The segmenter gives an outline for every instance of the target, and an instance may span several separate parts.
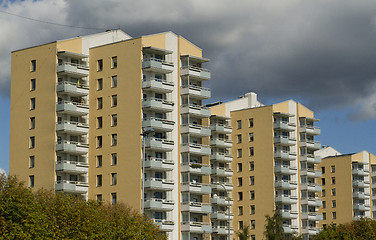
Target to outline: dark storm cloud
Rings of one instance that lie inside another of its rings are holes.
[[[212,80],[207,83],[212,89],[213,100],[234,98],[249,91],[257,92],[261,100],[270,98],[279,99],[301,98],[303,103],[314,110],[346,107],[356,109],[350,117],[354,120],[363,120],[376,117],[376,98],[375,94],[376,60],[376,2],[372,0],[349,1],[345,0],[323,0],[311,1],[289,0],[263,1],[254,0],[246,1],[219,1],[209,0],[173,1],[161,0],[152,3],[146,0],[134,1],[113,0],[109,1],[96,0],[66,1],[54,1],[44,0],[39,2],[51,7],[57,2],[62,21],[69,25],[97,27],[106,29],[119,27],[124,31],[134,37],[170,30],[190,40],[204,50],[204,55],[212,60],[207,66],[212,70]],[[68,29],[63,31],[50,30],[50,37],[69,37],[91,33],[93,31],[80,31]],[[56,19],[52,13],[49,19]],[[18,2],[20,6],[26,3]]]

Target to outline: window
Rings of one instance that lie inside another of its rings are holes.
[[[102,194],[97,194],[96,197],[97,202],[102,202]]]
[[[31,138],[30,136],[29,143],[29,148],[31,149],[35,148],[35,138],[33,135]]]
[[[256,236],[255,235],[251,235],[251,240],[255,240],[256,238]]]
[[[112,76],[112,80],[111,84],[112,88],[116,88],[117,86],[117,76],[115,75],[116,76]]]
[[[323,213],[323,220],[326,220],[326,213]]]
[[[238,179],[238,185],[240,188],[243,184],[242,179],[240,176]]]
[[[255,179],[254,176],[250,176],[250,185],[254,185],[255,180],[253,179]]]
[[[103,69],[103,59],[99,59],[101,60],[97,60],[97,71],[102,71]]]
[[[101,167],[102,165],[102,155],[97,155],[96,159],[97,161],[96,162],[97,164],[96,165],[97,167]]]
[[[111,67],[113,68],[117,68],[117,56],[113,56],[115,57],[112,57],[112,62]]]
[[[31,98],[30,101],[30,110],[34,110],[35,108],[36,102],[35,98]]]
[[[238,224],[238,228],[239,230],[243,229],[243,221],[239,221]]]
[[[238,215],[241,216],[243,215],[243,208],[244,207],[240,206],[238,208]]]
[[[239,135],[237,135],[237,142],[238,144],[242,142],[242,137],[239,133]]]
[[[255,192],[254,191],[250,191],[250,200],[254,200],[255,198]]]
[[[101,148],[102,146],[102,136],[97,136],[97,148]]]
[[[250,164],[250,171],[254,171],[254,161],[251,161]]]
[[[111,122],[112,126],[117,126],[117,114],[113,114],[112,117],[112,124]]]
[[[249,133],[249,141],[252,142],[254,141],[254,133],[252,132],[253,133]]]
[[[252,128],[254,126],[253,119],[254,118],[250,118],[249,121],[249,127]]]
[[[102,109],[103,107],[103,98],[101,97],[99,98],[97,98],[97,109]]]
[[[30,70],[31,72],[35,72],[36,70],[36,60],[31,60]]]
[[[242,163],[238,163],[237,166],[237,170],[238,172],[242,172]]]
[[[326,195],[326,191],[324,190],[322,190],[322,197],[325,197]]]
[[[117,173],[111,173],[111,185],[116,185],[117,183]]]
[[[117,105],[117,95],[112,95],[112,107],[116,107]]]
[[[242,157],[242,149],[237,149],[237,157],[240,158]]]
[[[320,179],[322,180],[322,184],[324,187],[325,183],[325,178]]]
[[[251,205],[250,208],[250,213],[251,215],[255,214],[255,205]]]
[[[111,193],[111,200],[112,204],[116,204],[117,200],[117,194],[115,193]]]
[[[336,208],[336,200],[332,200],[332,208]]]
[[[29,187],[32,188],[34,187],[34,175],[30,175],[29,178]]]
[[[30,156],[29,159],[29,168],[34,168],[35,166],[35,156]]]
[[[254,147],[250,147],[249,150],[249,154],[250,156],[254,156]]]
[[[30,91],[35,91],[36,89],[36,79],[31,79],[30,82]]]
[[[332,212],[332,218],[335,219],[336,219],[336,212]]]
[[[334,173],[335,173],[335,165],[332,165],[331,168],[331,172]]]
[[[117,165],[117,153],[112,153],[111,156],[111,165],[114,165],[112,166]]]
[[[97,129],[98,129],[102,128],[103,122],[103,121],[102,117],[97,117]]]
[[[250,227],[251,229],[255,229],[255,220],[251,220],[251,224]]]
[[[325,167],[321,167],[321,170],[322,174],[325,174]]]
[[[97,89],[98,91],[103,89],[103,79],[101,78],[99,79],[97,79]]]
[[[237,129],[241,129],[242,125],[241,120],[237,120]]]
[[[111,143],[112,146],[116,146],[117,144],[117,134],[112,134],[112,137],[111,140],[112,138]]]
[[[34,129],[35,127],[35,117],[31,117],[30,120],[30,129]]]
[[[332,190],[332,196],[336,196],[336,189],[334,187]]]
[[[322,208],[325,209],[326,207],[326,201],[323,201],[322,204]]]
[[[335,177],[332,177],[331,179],[331,183],[334,184],[335,184]]]
[[[241,201],[243,200],[243,192],[238,192],[238,200]]]
[[[96,178],[96,185],[97,187],[101,187],[102,185],[102,175],[97,175]]]

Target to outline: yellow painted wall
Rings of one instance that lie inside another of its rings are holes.
[[[273,106],[273,112],[289,113],[289,101],[286,101],[279,103],[271,105]]]
[[[151,46],[162,49],[166,49],[166,45],[165,47],[166,41],[166,34],[164,33],[159,33],[161,34],[156,34],[144,36],[140,37],[142,38],[142,45],[145,47]]]
[[[55,175],[56,113],[56,66],[57,62],[56,51],[56,42],[18,51],[12,52],[11,89],[10,152],[10,175],[17,175],[19,179],[27,183],[30,175],[35,175],[35,189],[41,188],[50,189],[54,189]],[[33,149],[29,149],[29,137],[35,136],[37,146]],[[29,131],[30,121],[30,117],[35,117],[36,125],[35,129]],[[31,60],[36,60],[37,67],[35,72],[30,72],[30,66]],[[36,91],[30,91],[30,79],[36,79]],[[29,157],[35,155],[35,168],[29,168]],[[35,110],[30,110],[30,98],[36,98],[36,106]]]
[[[303,105],[299,103],[297,103],[297,109],[299,116],[299,117],[314,118],[314,113]]]
[[[141,116],[142,112],[141,99],[141,88],[142,70],[141,66],[142,52],[141,39],[135,39],[90,49],[90,87],[90,107],[90,130],[89,134],[90,138],[89,167],[89,199],[95,199],[97,194],[102,194],[103,200],[110,202],[112,193],[117,192],[117,201],[125,203],[136,209],[141,210],[141,135]],[[116,152],[118,156],[117,166],[110,166],[111,154]],[[118,133],[118,142],[117,146],[110,146],[111,140],[111,134]],[[96,100],[99,96],[103,98],[103,110],[96,110]],[[103,136],[103,147],[96,150],[96,136]],[[103,116],[103,129],[96,129],[96,120],[98,116]],[[103,158],[103,166],[99,168],[96,167],[96,155],[101,154]],[[102,174],[103,178],[103,187],[96,187],[96,175]],[[118,120],[118,124],[115,128],[111,126],[111,114],[117,114]],[[111,76],[117,75],[118,79],[118,84],[117,88],[111,88]],[[117,186],[110,186],[111,177],[111,173],[117,173]],[[118,66],[116,69],[111,69],[111,57],[117,56]],[[111,96],[117,94],[118,107],[111,107]],[[98,59],[103,59],[103,71],[97,72],[97,68],[96,64]],[[98,91],[96,87],[98,78],[103,78],[103,90]]]
[[[226,104],[219,104],[221,105],[217,105],[210,108],[211,110],[211,114],[214,115],[222,116],[226,116]]]
[[[199,57],[202,57],[202,50],[185,39],[183,37],[179,36],[178,38],[179,52],[181,56],[184,55],[191,55]]]
[[[70,39],[58,41],[57,44],[57,50],[60,51],[66,51],[78,53],[82,53],[82,38],[80,37],[78,38]]]

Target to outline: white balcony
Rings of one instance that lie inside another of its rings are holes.
[[[182,222],[181,225],[181,231],[183,232],[200,233],[210,233],[212,232],[212,228],[210,224],[211,223],[201,222]]]
[[[274,125],[274,129],[282,130],[292,132],[290,131],[294,131],[296,129],[296,125],[293,123],[291,123],[280,121],[276,122],[274,122],[273,127]]]
[[[147,58],[142,61],[142,67],[144,71],[148,71],[160,73],[165,74],[173,72],[174,68],[174,64],[171,62],[166,61],[161,59],[153,58]]]
[[[363,211],[370,211],[370,206],[365,204],[353,203],[353,208],[354,210]]]
[[[81,116],[86,115],[89,113],[89,105],[70,101],[60,101],[62,102],[58,102],[56,106],[56,110],[57,112],[61,112],[66,114],[75,115]]]
[[[288,190],[296,189],[297,187],[297,182],[286,180],[287,181],[281,180],[280,181],[276,181],[275,184],[275,188],[280,189],[290,189]]]
[[[211,131],[214,132],[222,134],[231,134],[232,132],[232,127],[227,125],[221,124],[214,124],[209,127],[211,127]]]
[[[307,190],[309,192],[321,192],[322,190],[322,186],[314,183],[301,183],[300,188],[302,190]]]
[[[188,192],[188,191],[192,193],[203,195],[207,194],[211,194],[211,186],[208,184],[199,183],[195,182],[189,182],[191,183],[186,182],[181,184],[181,191],[184,192]]]
[[[198,105],[191,104],[189,105],[186,104],[181,106],[181,114],[189,114],[196,117],[201,118],[206,118],[210,117],[211,113],[210,114],[210,109],[207,107],[202,106]]]
[[[358,187],[364,188],[365,187],[369,187],[369,183],[364,181],[356,180],[358,181],[353,181],[353,186]]]
[[[300,143],[300,147],[306,147],[308,149],[315,150],[319,150],[321,148],[321,144],[322,143],[309,140],[301,140]]]
[[[170,191],[173,190],[174,186],[174,181],[172,180],[163,179],[159,178],[148,178],[146,179],[145,180],[145,189],[154,190]]]
[[[174,162],[171,160],[164,159],[158,158],[147,158],[144,163],[146,169],[149,169],[161,171],[172,171],[174,167]]]
[[[359,192],[354,192],[353,194],[353,198],[358,199],[368,199],[370,198],[370,194],[369,193]]]
[[[162,211],[172,211],[174,208],[174,202],[173,200],[169,200],[153,198],[147,198],[149,199],[145,199],[144,206],[145,210]]]
[[[210,127],[206,126],[204,126],[196,124],[185,124],[181,126],[181,133],[184,134],[190,134],[194,136],[202,137],[206,137],[211,135],[211,132]]]
[[[305,126],[300,126],[299,130],[300,132],[304,132],[310,135],[319,135],[321,134],[321,130],[320,127],[313,126],[303,125]]]
[[[85,77],[89,75],[89,66],[85,65],[83,65],[67,62],[62,62],[57,65],[57,73],[61,75],[66,75],[79,78]]]
[[[221,185],[222,184],[213,183],[211,186],[211,187],[213,190],[222,191],[227,191],[225,192],[232,191],[233,189],[233,185],[230,183],[224,183]]]
[[[318,170],[310,169],[301,169],[300,171],[300,175],[303,176],[305,176],[313,178],[321,178],[322,176],[322,172]]]
[[[174,223],[173,221],[158,219],[153,219],[154,223],[159,226],[160,230],[164,232],[169,232],[173,231],[174,227]]]
[[[285,160],[289,160],[292,161],[296,159],[296,153],[294,153],[287,151],[280,150],[275,152],[274,153],[274,158],[279,159]]]
[[[174,83],[172,82],[168,82],[167,80],[155,78],[150,78],[142,81],[142,89],[144,90],[148,90],[161,93],[169,93],[173,91],[174,89]]]
[[[212,167],[211,170],[211,174],[214,175],[221,177],[232,177],[233,173],[233,170],[229,168],[219,167]]]
[[[322,206],[322,200],[317,198],[302,198],[301,200],[301,204],[304,205],[319,207]]]
[[[63,180],[59,180],[61,181],[57,181],[55,185],[55,191],[62,191],[67,193],[78,194],[83,194],[88,192],[88,183],[82,182],[73,181]]]
[[[158,98],[147,98],[142,100],[142,108],[145,109],[161,112],[169,112],[173,111],[174,102]]]
[[[301,215],[301,219],[304,220],[313,221],[317,221],[322,220],[322,215],[317,212],[302,212]]]
[[[230,198],[221,197],[217,196],[215,196],[211,198],[211,204],[216,205],[225,206],[229,206],[233,205],[233,200]]]
[[[89,95],[89,87],[86,85],[82,84],[75,82],[77,83],[66,81],[62,81],[64,82],[58,82],[57,86],[57,90],[58,94],[59,92],[67,94],[73,96],[85,96]]]
[[[174,147],[174,141],[169,140],[165,139],[156,138],[152,137],[150,137],[146,139],[145,144],[145,148],[149,150],[163,151],[165,152],[172,151]]]
[[[207,99],[211,97],[211,93],[209,88],[206,88],[193,85],[185,85],[181,87],[181,95],[189,95],[197,99]]]
[[[88,134],[89,130],[89,125],[85,123],[74,122],[72,121],[65,121],[67,120],[63,121],[57,122],[56,127],[56,131],[59,132],[67,133],[71,135],[81,135]]]
[[[298,198],[296,196],[286,195],[279,195],[281,196],[276,196],[275,201],[276,202],[278,203],[293,204],[298,202]]]
[[[211,75],[209,70],[206,69],[193,66],[183,66],[180,72],[181,76],[188,76],[197,80],[199,80],[201,81],[210,79]]]
[[[211,214],[211,219],[214,220],[225,221],[231,219],[232,219],[231,214],[229,219],[229,214],[228,216],[227,211],[217,211],[212,213]]]
[[[276,167],[275,165],[275,173],[279,174],[292,175],[296,174],[297,172],[297,168],[292,166],[277,165]]]
[[[322,162],[321,157],[315,157],[314,155],[310,154],[300,155],[300,160],[301,162],[305,162],[314,164],[318,164]]]
[[[212,232],[215,234],[222,235],[227,235],[228,233],[228,227],[224,226],[217,226],[212,228]],[[231,233],[230,234],[231,236]]]
[[[217,139],[211,139],[210,141],[210,145],[214,147],[225,148],[231,148],[232,146],[232,141],[225,139],[215,138]]]
[[[175,122],[170,120],[152,117],[148,118],[143,119],[142,123],[142,127],[145,128],[150,127],[148,128],[152,128],[155,130],[168,132],[173,131]]]
[[[210,165],[205,164],[193,163],[183,163],[181,167],[181,172],[187,172],[198,175],[208,175],[212,172],[211,171]]]
[[[284,146],[292,146],[296,144],[296,139],[292,138],[293,137],[281,136],[275,136],[274,139],[274,144]]]
[[[363,176],[367,176],[369,175],[369,171],[365,171],[364,169],[352,169],[352,174],[355,175]]]
[[[303,236],[303,234],[306,235],[316,235],[317,233],[317,229],[313,227],[307,227],[309,226],[303,228],[302,226],[301,232]]]
[[[217,152],[213,152],[215,153],[211,154],[210,160],[212,160],[225,163],[231,163],[233,159],[231,155],[225,153]]]
[[[294,233],[298,232],[298,228],[299,227],[286,224],[283,224],[283,232],[286,233]]]
[[[281,210],[281,214],[282,218],[287,219],[296,219],[298,216],[299,215],[297,211],[287,210]]]
[[[58,141],[56,145],[56,151],[59,151],[67,153],[76,154],[80,155],[87,154],[88,152],[89,145],[85,143],[77,142],[73,141],[61,140],[63,141]]]
[[[72,161],[65,160],[61,160],[56,162],[56,171],[69,173],[84,174],[88,173],[88,163],[87,163]]]
[[[181,146],[181,152],[184,153],[189,153],[203,156],[212,154],[211,153],[211,149],[210,146],[194,143],[183,143]]]
[[[184,212],[188,211],[194,213],[207,214],[211,213],[211,211],[212,209],[210,204],[203,203],[197,202],[184,202],[182,203],[181,204],[181,211]]]

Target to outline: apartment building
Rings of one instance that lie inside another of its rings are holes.
[[[376,219],[376,198],[373,196],[376,196],[376,156],[366,151],[352,154],[342,154],[334,149],[323,148],[315,153],[315,155],[322,157],[322,162],[318,165],[322,173],[322,177],[319,181],[322,186],[322,191],[319,198],[322,199],[322,205],[318,211],[323,215],[323,219],[319,223],[319,227],[323,227],[332,224],[343,224],[366,217]]]
[[[210,109],[202,104],[202,100],[210,98],[210,90],[202,86],[203,82],[210,79],[210,71],[201,67],[210,60],[202,57],[202,50],[182,37],[170,32],[133,38],[119,30],[52,42],[51,43],[12,52],[10,168],[10,174],[16,175],[34,189],[44,188],[73,194],[83,198],[113,203],[122,202],[142,211],[156,222],[170,239],[206,239],[213,233],[213,239],[224,239],[227,234],[222,212],[231,207],[232,202],[226,199],[223,191],[210,184],[212,178],[223,183],[229,182],[232,173],[229,165],[232,159],[218,160],[212,152],[212,146],[219,151],[228,152],[229,145],[212,144],[211,133],[228,134],[230,129],[222,130],[215,124],[224,123],[222,118],[210,120]]]
[[[314,118],[314,113],[301,104],[291,100],[276,104],[265,106],[258,101],[256,93],[248,93],[238,99],[227,103],[220,103],[211,107],[212,114],[231,118],[232,133],[231,137],[233,158],[232,165],[234,172],[232,179],[234,185],[233,194],[234,229],[238,230],[248,225],[251,232],[251,239],[263,239],[265,219],[266,214],[272,215],[275,208],[282,212],[284,234],[288,235],[293,233],[302,234],[304,239],[310,239],[316,234],[318,221],[322,219],[322,215],[318,213],[318,209],[321,205],[321,201],[317,196],[322,189],[318,182],[322,172],[315,169],[321,161],[321,157],[314,157],[314,151],[321,148],[321,144],[313,139],[320,134],[320,129],[313,124],[319,120]]]

